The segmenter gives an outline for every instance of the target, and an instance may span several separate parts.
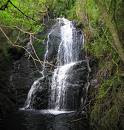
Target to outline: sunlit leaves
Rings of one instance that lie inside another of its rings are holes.
[[[1,10],[0,13],[0,23],[1,25],[12,26],[20,26],[28,30],[37,31],[39,30],[39,26],[42,24],[39,22],[43,17],[45,15],[44,12],[46,12],[46,0],[36,0],[38,1],[30,0],[11,0],[11,2],[18,8],[15,8],[10,2],[8,5],[6,9],[5,10]],[[4,5],[5,4],[7,0],[4,0],[0,1],[0,6]],[[20,10],[22,11],[19,11]]]

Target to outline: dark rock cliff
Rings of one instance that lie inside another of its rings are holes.
[[[35,65],[30,56],[30,59],[24,50],[19,50],[15,48],[10,48],[8,49],[8,53],[9,55],[11,60],[5,62],[5,57],[1,56],[2,58],[0,59],[2,64],[0,64],[0,69],[1,67],[0,74],[0,94],[2,98],[0,98],[0,110],[1,112],[0,117],[3,117],[6,113],[11,112],[16,109],[23,107],[25,103],[28,93],[35,80],[36,80],[42,76],[39,72],[39,70],[42,70],[42,66],[38,63],[37,64],[37,68]],[[68,84],[67,96],[66,98],[68,99],[66,103],[67,104],[67,108],[65,109],[81,109],[82,107],[85,103],[87,99],[87,86],[89,70],[87,60],[85,59],[85,55],[83,51],[82,51],[80,55],[82,62],[77,63],[71,70],[69,73],[70,76],[67,78]],[[45,74],[45,78],[41,80],[40,81],[40,86],[36,92],[32,95],[31,103],[31,107],[35,109],[44,109],[48,108],[48,101],[50,94],[50,87],[53,69],[55,69],[54,66],[50,66],[46,64]],[[47,60],[52,64],[56,64],[56,57],[59,44],[61,40],[60,33],[60,29],[57,24],[56,26],[55,24],[54,29],[54,30],[49,37],[49,52],[47,56]],[[51,24],[49,28],[48,26],[46,32],[37,34],[38,38],[42,33],[42,35],[46,35],[49,31],[50,33]],[[78,40],[80,40],[81,32],[79,29],[78,34]],[[48,38],[44,43],[44,48],[45,48]],[[71,99],[71,101],[69,97],[73,98]],[[45,56],[41,56],[42,58]]]

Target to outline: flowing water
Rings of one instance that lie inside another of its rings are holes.
[[[50,88],[50,92],[51,92],[49,100],[48,109],[51,109],[51,111],[55,110],[55,114],[57,110],[60,111],[65,110],[66,112],[66,95],[67,85],[68,83],[66,79],[68,78],[68,73],[73,67],[80,59],[80,52],[81,48],[79,43],[77,42],[80,40],[77,40],[77,31],[72,22],[64,18],[58,18],[57,20],[60,27],[60,34],[61,40],[59,44],[57,55],[57,67],[54,71],[53,73],[51,86]],[[42,73],[43,76],[34,82],[28,94],[27,99],[25,104],[24,109],[29,108],[31,108],[30,103],[31,103],[31,99],[33,95],[37,90],[38,92],[38,88],[43,86],[40,86],[40,80],[42,80],[44,78],[45,64],[47,61],[49,50],[49,42],[50,38],[49,38],[52,33],[53,31],[54,33],[54,28],[53,28],[48,35],[47,45],[46,48],[46,52],[44,57],[44,61]]]
[[[58,49],[57,59],[58,65],[57,69],[54,70],[53,79],[52,77],[51,94],[50,100],[49,102],[50,108],[57,110],[66,110],[66,87],[68,83],[66,80],[67,76],[68,78],[68,73],[70,69],[74,66],[79,59],[80,49],[76,42],[77,42],[76,29],[73,25],[74,24],[70,21],[66,19],[62,18],[63,19],[58,19],[60,24],[62,24],[60,28],[61,40],[61,42]]]
[[[34,95],[37,90],[38,92],[38,88],[41,87],[40,81],[44,79],[45,77],[44,73],[45,71],[45,65],[47,61],[48,49],[49,37],[52,32],[52,29],[48,35],[48,38],[46,48],[46,52],[44,56],[44,59],[42,71],[40,72],[42,75],[43,76],[39,78],[35,81],[34,81],[33,85],[32,85],[30,90],[29,91],[27,98],[25,102],[25,104],[23,108],[20,108],[23,110],[28,109],[32,109],[30,103],[31,105],[31,100],[33,95]]]
[[[30,91],[29,92],[24,106],[22,109],[6,118],[4,122],[5,122],[3,129],[4,130],[11,130],[9,129],[18,130],[83,130],[87,129],[85,125],[84,120],[82,122],[82,117],[77,116],[76,110],[72,109],[67,110],[67,105],[70,101],[67,99],[69,98],[73,100],[73,97],[69,96],[67,90],[68,90],[68,86],[70,83],[69,76],[71,73],[76,64],[80,63],[80,53],[83,40],[83,37],[78,37],[78,33],[72,21],[70,21],[64,18],[58,18],[56,24],[59,25],[60,41],[57,52],[56,57],[56,59],[57,63],[52,76],[52,80],[49,88],[50,92],[48,104],[48,108],[44,110],[34,110],[32,106],[31,105],[32,99],[36,92],[39,91],[39,88],[42,88],[41,82],[45,77],[46,66],[46,62],[48,62],[49,54],[50,42],[50,38],[53,33],[55,33],[55,28],[53,27],[48,35],[48,39],[46,43],[46,52],[44,56],[44,61],[43,68],[41,72],[39,72],[43,75],[35,81],[31,87]],[[75,83],[76,85],[76,80]]]

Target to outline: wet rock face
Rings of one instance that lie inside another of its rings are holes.
[[[69,72],[66,80],[67,80],[66,88],[67,88],[65,96],[66,105],[65,109],[72,110],[76,110],[80,108],[81,104],[81,99],[82,97],[85,101],[86,95],[86,90],[85,85],[87,81],[88,69],[86,60],[81,62],[78,62],[77,64],[73,66]],[[47,73],[44,75],[48,77],[41,80],[40,81],[40,87],[37,88],[35,92],[33,92],[31,99],[30,107],[28,108],[41,109],[47,109],[48,107],[48,101],[50,100],[52,92],[51,87],[52,82],[51,80],[53,75],[49,76],[47,76],[48,72],[51,71],[46,64],[46,69],[45,69]],[[47,60],[51,63],[57,65],[56,61],[58,54],[59,45],[64,41],[62,41],[61,28],[64,24],[65,23],[61,23],[61,24],[57,22],[52,28],[53,29],[49,32],[47,42],[46,40],[45,44],[48,50],[46,50],[47,54],[46,52]],[[73,35],[74,35],[73,42],[74,43],[72,47],[73,48],[74,60],[75,58],[79,54],[80,55],[77,57],[77,61],[78,59],[83,60],[84,56],[83,58],[82,53],[78,54],[80,53],[80,49],[82,45],[82,34],[80,30],[74,28],[72,36]],[[62,59],[63,59],[62,63],[64,66],[64,54],[63,54]],[[62,52],[63,53],[65,53],[63,49],[60,49]],[[63,106],[60,105],[60,109],[63,109]],[[52,70],[52,71],[53,73],[55,68],[53,69]],[[63,100],[63,98],[59,99],[62,100]],[[56,95],[58,94],[57,92]],[[59,101],[62,102],[64,101]]]
[[[43,70],[42,69],[41,65],[36,66],[38,67],[37,69],[33,62],[33,61],[29,59],[24,55],[18,60],[14,61],[13,66],[11,70],[10,77],[10,83],[11,87],[13,90],[16,96],[15,100],[16,104],[17,107],[20,108],[24,106],[28,93],[35,80],[43,76],[41,75],[43,74],[39,73],[39,70]],[[32,95],[31,106],[31,108],[38,109],[46,109],[48,105],[49,88],[49,84],[51,77],[51,73],[46,72],[45,78],[44,79],[40,81],[40,86],[36,92]],[[48,67],[46,71],[49,69]]]
[[[88,71],[87,63],[84,59],[84,61],[82,61],[76,64],[72,67],[68,73],[68,77],[66,79],[67,84],[65,85],[67,85],[66,98],[65,96],[66,100],[66,105],[65,105],[67,110],[77,110],[81,108],[81,99],[82,97],[85,101],[86,97],[86,88],[85,84],[87,83],[87,77],[89,72]]]
[[[58,49],[60,48],[58,48],[60,44],[62,39],[61,38],[61,26],[62,26],[65,24],[61,22],[62,23],[56,22],[57,23],[52,26],[54,27],[51,27],[52,31],[49,31],[49,32],[48,36],[49,35],[47,40],[49,40],[45,42],[46,47],[48,43],[48,50],[47,59],[48,61],[54,63],[55,65],[55,62],[54,62],[57,57]],[[73,35],[76,35],[76,39],[73,39],[75,43],[73,47],[73,48],[77,48],[74,46],[78,46],[79,48],[79,50],[82,46],[82,34],[81,30],[77,28]],[[83,57],[82,53],[80,53],[80,57],[78,58],[82,58]],[[74,53],[76,54],[76,49]]]
[[[48,50],[47,59],[48,61],[52,61],[56,59],[55,58],[57,54],[59,45],[61,41],[60,26],[59,24],[55,24],[53,27],[52,31],[50,31],[48,35],[49,35],[47,41],[46,40],[45,44],[48,44]]]
[[[31,87],[35,80],[36,80],[42,76],[39,72],[39,70],[42,70],[42,66],[41,65],[37,63],[37,68],[34,63],[27,53],[23,50],[19,50],[14,48],[10,48],[8,52],[12,58],[11,68],[9,70],[10,72],[8,76],[9,81],[8,82],[10,85],[12,89],[15,96],[14,98],[15,100],[16,107],[19,108],[23,107],[25,103],[28,93]],[[34,94],[36,95],[32,97],[32,103],[31,105],[32,107],[37,109],[40,108],[47,108],[48,96],[48,85],[49,81],[47,81],[51,78],[48,78],[49,77],[48,75],[47,79],[46,78],[42,81],[41,82],[41,87],[40,87],[38,92]],[[54,19],[46,28],[44,32],[39,32],[37,35],[37,37],[45,36],[48,34],[49,30],[51,27],[55,22]],[[55,45],[51,44],[50,49],[50,55],[53,55],[54,50],[55,52],[54,46]],[[27,45],[27,50],[34,56],[32,49],[30,49]],[[43,60],[44,54],[39,58],[42,60]],[[45,48],[46,44],[47,43],[44,43],[43,48]],[[47,70],[51,69],[48,66]],[[52,43],[52,39],[53,39],[52,37],[51,41]],[[28,46],[28,43],[27,44]]]
[[[51,81],[51,77],[52,76],[48,75],[46,77],[41,80],[40,81],[40,86],[37,90],[37,91],[34,92],[32,96],[30,107],[34,109],[47,109],[48,108],[48,104],[50,92],[49,90],[50,88],[50,84],[49,84]]]
[[[16,94],[16,103],[18,107],[23,107],[25,103],[28,93],[35,80],[43,76],[37,71],[37,69],[33,62],[23,55],[22,56],[22,57],[14,62],[13,67],[11,72],[10,81],[11,85],[14,90]],[[81,98],[85,99],[86,95],[84,94],[86,90],[85,88],[85,84],[87,81],[88,70],[86,61],[82,61],[73,66],[73,68],[69,71],[67,80],[68,84],[67,83],[66,100],[66,109],[71,110],[79,109],[81,104]],[[48,107],[48,102],[51,95],[50,88],[52,80],[52,75],[54,68],[46,64],[45,74],[45,78],[41,80],[40,81],[40,87],[34,92],[32,96],[31,101],[30,107],[34,109],[47,109]],[[60,24],[59,25],[58,23],[53,26],[52,32],[49,31],[49,40],[43,44],[46,46],[48,41],[48,48],[47,60],[53,64],[55,64],[57,56],[59,44],[61,43]],[[79,48],[81,48],[81,42],[80,42],[82,37],[80,36],[82,35],[80,30],[77,30],[77,40],[80,40],[77,42],[75,42],[75,46],[77,46],[76,43],[80,43]],[[83,59],[82,52],[80,55],[81,59],[80,57],[81,61]],[[39,70],[42,70],[40,67]]]
[[[37,69],[31,60],[29,60],[25,57],[24,56],[22,57],[18,60],[17,60],[13,63],[13,67],[11,71],[10,80],[10,84],[14,91],[15,91],[16,95],[16,103],[17,107],[21,107],[23,106],[25,101],[27,97],[28,92],[31,86],[35,80],[39,75],[39,71],[38,73]]]
[[[12,65],[12,60],[8,58],[10,58],[11,57],[7,57],[1,49],[0,51],[0,120],[5,117],[7,113],[14,111],[16,108],[16,104],[15,106],[16,102],[15,97],[16,97],[15,93],[12,88],[9,81],[9,77],[11,72],[10,72]]]
[[[77,110],[81,108],[81,98],[86,99],[86,89],[85,84],[87,83],[87,79],[88,71],[87,63],[85,60],[78,63],[71,68],[66,79],[67,82],[66,87],[67,87],[65,99],[66,101],[65,106],[67,107],[64,109],[69,110]],[[31,101],[31,108],[36,109],[48,109],[48,102],[51,95],[50,87],[52,80],[52,73],[50,74],[47,73],[46,77],[40,81],[40,86],[37,90],[37,91],[33,93]],[[83,102],[82,103],[83,105]]]
[[[14,96],[10,98],[10,96],[9,98],[10,94],[8,94],[8,95],[1,92],[0,95],[0,119],[5,117],[8,113],[12,113],[11,112],[16,110],[15,101],[14,103],[12,99]],[[11,96],[12,96],[13,95],[11,95]]]

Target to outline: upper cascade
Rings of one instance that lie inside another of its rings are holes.
[[[78,32],[73,23],[73,22],[68,20],[64,18],[59,18],[57,19],[58,21],[60,26],[60,30],[61,40],[58,50],[58,58],[57,60],[60,66],[64,64],[67,64],[78,61],[80,56],[81,44],[83,38],[81,36],[81,39],[77,39],[79,38],[78,36]]]

